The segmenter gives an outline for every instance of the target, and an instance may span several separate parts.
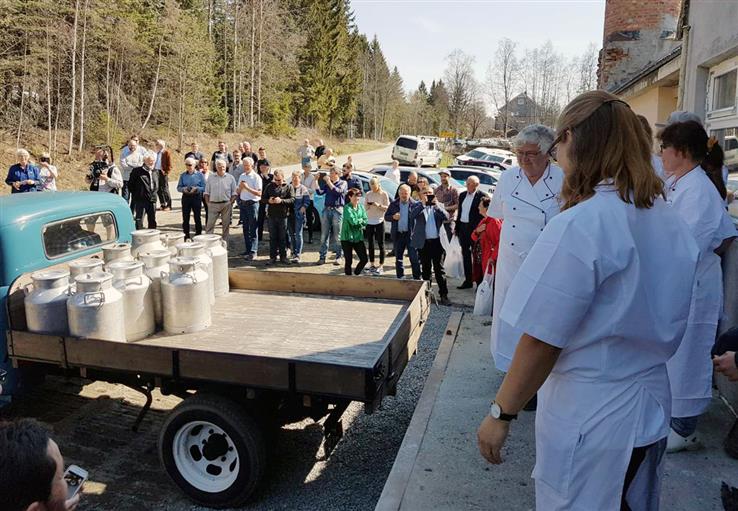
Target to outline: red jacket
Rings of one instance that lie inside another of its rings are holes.
[[[496,265],[498,253],[502,220],[489,217],[484,217],[477,226],[486,225],[485,231],[479,233],[474,229],[471,236],[473,241],[479,241],[482,249],[482,271],[486,272],[490,259]]]

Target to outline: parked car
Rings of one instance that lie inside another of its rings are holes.
[[[365,172],[355,171],[351,174],[362,182],[362,196],[359,203],[364,204],[365,198],[365,194],[370,191],[370,187],[369,182],[372,177],[378,177],[380,180],[380,184],[383,190],[388,193],[391,201],[394,198],[397,191],[398,185],[392,180],[381,175],[374,175],[373,173]],[[324,210],[325,196],[315,194],[313,201],[314,205],[320,216]],[[389,236],[391,226],[390,222],[385,222],[385,232]],[[320,230],[320,222],[318,218],[317,225],[314,226],[314,230]]]
[[[451,174],[452,179],[457,182],[460,186],[464,187],[467,179],[471,176],[475,176],[479,179],[480,183],[479,189],[491,196],[494,192],[498,179],[493,174],[482,168],[471,168],[467,166],[457,166],[455,167],[448,167],[448,170]]]
[[[401,135],[397,139],[392,151],[392,158],[400,162],[418,167],[429,166],[437,167],[440,163],[442,158],[442,153],[438,147],[439,141],[438,137]]]
[[[724,164],[728,167],[731,172],[738,171],[738,137],[732,135],[730,136],[726,136],[724,142]]]
[[[433,189],[434,188],[441,184],[441,180],[440,175],[437,170],[423,170],[413,167],[405,167],[401,166],[400,169],[401,182],[403,183],[407,182],[408,177],[411,172],[416,172],[418,176],[426,178]],[[381,176],[385,176],[391,167],[389,166],[376,166],[370,172]]]
[[[463,155],[456,157],[454,163],[456,165],[477,165],[481,162],[485,162],[480,166],[489,166],[488,162],[501,164],[504,168],[509,168],[517,165],[517,160],[514,153],[505,150],[481,147],[477,147]]]

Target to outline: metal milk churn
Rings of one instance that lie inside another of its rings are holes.
[[[116,243],[102,248],[105,265],[113,261],[120,260],[133,260],[133,257],[131,253],[131,245],[127,243]]]
[[[98,271],[103,271],[103,260],[95,258],[85,258],[70,262],[68,266],[70,274],[69,279],[70,284],[74,284],[74,280],[78,274],[87,273]]]
[[[24,305],[28,331],[48,334],[65,335],[69,333],[68,327],[66,305],[69,294],[69,271],[59,269],[34,272],[31,276],[34,284],[24,287],[25,294]]]
[[[211,307],[209,297],[210,292],[208,275],[201,263],[195,257],[176,257],[169,261],[170,272],[162,274],[163,322],[165,331],[174,334],[200,331],[206,329],[211,323]]]
[[[156,229],[139,229],[131,232],[132,242],[131,254],[135,259],[139,253],[147,252],[158,249],[164,248],[164,245],[161,241],[161,232]]]
[[[201,234],[193,238],[195,242],[203,244],[210,252],[213,264],[213,277],[214,293],[216,297],[225,296],[229,293],[228,266],[228,256],[227,243],[219,235],[213,234]]]
[[[169,251],[172,257],[176,257],[178,254],[177,245],[185,241],[184,233],[180,232],[169,232],[162,235],[162,242]]]
[[[146,276],[150,278],[154,307],[155,322],[160,327],[163,323],[163,315],[161,285],[161,278],[162,272],[167,272],[169,267],[170,253],[168,249],[159,249],[153,251],[139,254],[139,260],[144,263],[144,272]]]
[[[106,272],[92,272],[79,275],[75,278],[76,291],[67,301],[67,309],[70,333],[74,336],[88,338],[126,342],[125,331],[123,295],[112,286],[113,274]]]
[[[210,252],[203,243],[188,242],[186,243],[179,243],[177,246],[179,256],[194,257],[204,268],[208,272],[209,280],[210,304],[215,305],[215,296],[214,279],[213,260],[210,255]]]
[[[109,269],[113,275],[113,286],[123,294],[125,331],[127,341],[134,341],[142,339],[154,333],[155,329],[155,314],[153,296],[153,291],[151,287],[151,281],[144,273],[144,263],[140,261],[118,261],[110,264]]]

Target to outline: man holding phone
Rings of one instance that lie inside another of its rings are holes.
[[[47,431],[36,421],[31,419],[22,419],[17,421],[0,423],[0,451],[3,455],[3,461],[0,465],[0,508],[4,511],[73,511],[80,501],[80,491],[87,473],[77,467],[73,479],[78,483],[71,492],[66,482],[63,459],[58,446],[48,435]]]
[[[443,263],[444,251],[440,242],[440,230],[449,218],[449,214],[444,207],[436,198],[432,190],[425,190],[423,208],[416,211],[416,217],[413,223],[413,228],[411,236],[411,244],[419,253],[421,266],[422,278],[430,283],[434,272],[438,286],[441,305],[451,305],[448,296],[448,290]]]
[[[177,189],[182,195],[181,201],[182,209],[182,227],[186,239],[190,239],[190,216],[194,216],[196,235],[200,235],[202,232],[201,211],[202,199],[206,184],[205,179],[202,173],[196,171],[196,162],[192,157],[185,160],[186,171],[181,174],[178,181]]]

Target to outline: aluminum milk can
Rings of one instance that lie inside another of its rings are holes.
[[[153,296],[153,291],[151,287],[151,281],[144,273],[144,263],[140,261],[118,261],[110,264],[109,269],[113,275],[113,286],[123,294],[125,330],[127,341],[134,341],[142,339],[154,333],[155,329],[155,314]]]
[[[162,272],[168,272],[169,267],[170,253],[168,249],[159,249],[153,251],[139,254],[139,260],[144,263],[144,274],[150,278],[154,308],[155,321],[158,326],[162,326],[163,322],[162,297],[161,290],[161,278]]]
[[[175,258],[178,254],[177,245],[185,241],[184,233],[180,232],[170,232],[163,234],[161,238],[163,243],[170,252],[171,256]]]
[[[69,335],[66,306],[69,295],[69,274],[67,270],[58,269],[34,272],[31,276],[33,283],[24,288],[26,295],[24,299],[24,305],[28,330],[32,332],[61,335]]]
[[[131,254],[131,245],[127,243],[116,243],[102,248],[105,265],[116,260],[133,260],[133,256]]]
[[[125,331],[123,295],[112,286],[113,274],[106,272],[92,272],[79,275],[75,278],[76,291],[67,301],[67,309],[70,333],[74,336],[88,338],[126,342]]]
[[[170,271],[162,275],[163,322],[165,331],[174,334],[200,331],[206,329],[211,323],[211,307],[209,297],[209,276],[199,261],[193,257],[178,257],[170,260],[169,265]]]
[[[213,264],[213,277],[214,293],[216,297],[226,296],[229,291],[228,268],[228,256],[227,243],[219,235],[213,234],[201,234],[193,238],[195,242],[202,243],[205,247],[209,249]]]
[[[210,304],[215,305],[215,296],[214,279],[213,260],[210,255],[209,249],[202,243],[187,242],[177,244],[177,249],[180,256],[192,257],[196,258],[199,264],[203,265],[208,274],[209,278]]]
[[[164,248],[164,245],[161,241],[161,231],[154,229],[140,229],[131,232],[132,242],[131,254],[135,259],[139,253],[147,252],[158,249]]]
[[[103,260],[96,258],[84,258],[82,259],[76,260],[69,263],[69,270],[70,274],[69,279],[70,284],[74,284],[74,280],[78,274],[87,273],[98,271],[103,271]]]

